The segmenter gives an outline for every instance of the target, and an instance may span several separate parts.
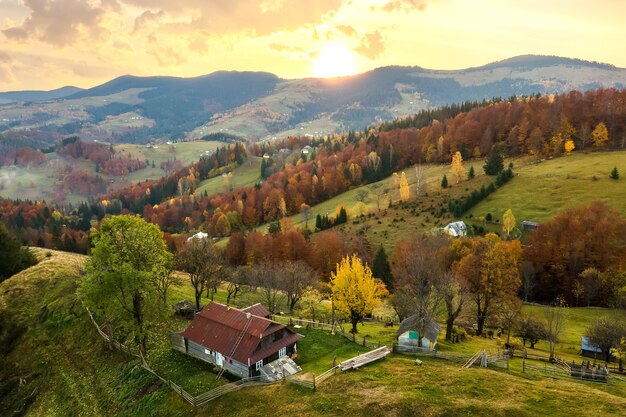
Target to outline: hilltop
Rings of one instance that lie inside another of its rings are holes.
[[[45,135],[44,143],[75,134],[87,139],[144,143],[154,138],[200,138],[208,134],[225,132],[246,138],[268,139],[290,135],[323,135],[331,132],[352,129],[361,130],[369,125],[442,105],[516,95],[553,94],[576,90],[582,91],[603,87],[625,88],[626,84],[626,70],[608,65],[568,58],[525,55],[473,68],[454,70],[433,70],[416,67],[391,66],[379,68],[362,74],[334,79],[282,79],[272,74],[257,72],[217,72],[195,78],[122,76],[96,87],[79,91],[67,88],[54,92],[30,94],[16,92],[0,95],[0,127],[5,136],[1,141],[20,146],[31,143],[33,136]],[[125,115],[140,117],[143,123],[124,123]]]

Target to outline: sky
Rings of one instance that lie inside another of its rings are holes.
[[[414,65],[431,69],[458,69],[476,66],[522,54],[555,55],[608,63],[626,68],[626,0],[392,0],[19,0],[0,0],[0,91],[50,89],[71,85],[86,88],[100,84],[120,75],[166,75],[186,77],[204,75],[218,70],[267,71],[284,78],[349,75],[388,65]]]

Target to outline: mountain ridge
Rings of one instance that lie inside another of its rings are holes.
[[[225,132],[250,139],[261,140],[300,134],[318,135],[344,130],[359,130],[376,123],[416,113],[424,109],[468,101],[480,101],[493,98],[539,94],[555,94],[576,90],[583,91],[604,87],[621,89],[626,87],[626,69],[580,59],[535,55],[522,55],[476,67],[457,70],[433,70],[415,66],[385,66],[356,75],[329,79],[321,78],[285,79],[267,72],[241,71],[219,71],[191,78],[164,76],[144,77],[125,75],[88,89],[78,91],[58,99],[39,103],[17,103],[0,105],[0,132],[12,132],[12,146],[18,146],[14,137],[39,132],[56,138],[70,135],[78,135],[84,138],[127,143],[146,143],[153,140],[197,139],[213,133]]]

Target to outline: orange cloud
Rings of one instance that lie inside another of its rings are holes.
[[[377,31],[370,33],[366,34],[361,38],[361,42],[359,46],[354,50],[357,52],[367,58],[372,60],[378,58],[384,52],[385,48],[383,37],[379,31]]]

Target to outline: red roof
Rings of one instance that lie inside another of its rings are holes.
[[[271,315],[271,313],[265,309],[261,303],[258,303],[253,305],[246,308],[242,309],[242,311],[251,313],[252,314],[259,317],[269,318]]]
[[[301,336],[288,330],[289,334],[261,350],[259,348],[262,339],[268,335],[285,328],[286,326],[257,315],[218,303],[211,302],[198,313],[187,328],[181,332],[181,336],[214,351],[218,352],[226,357],[230,357],[231,351],[247,322],[250,321],[243,338],[231,358],[241,363],[248,364],[248,358],[251,364],[272,354],[279,349],[299,340]],[[250,306],[251,311],[259,311],[255,306]],[[260,354],[264,355],[253,361]],[[283,341],[286,343],[288,338],[289,342],[283,345]]]

